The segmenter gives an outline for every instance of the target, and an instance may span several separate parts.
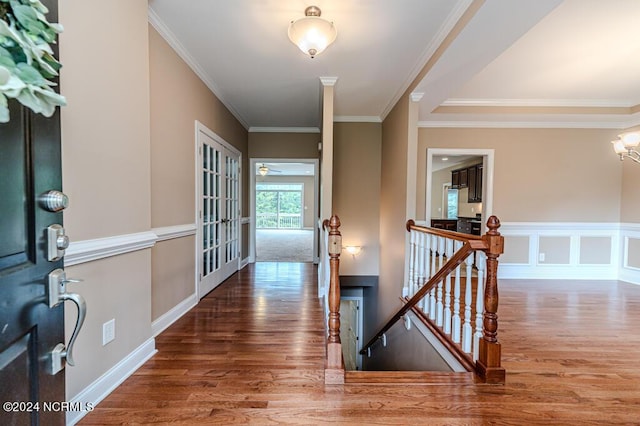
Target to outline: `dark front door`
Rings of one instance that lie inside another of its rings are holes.
[[[51,119],[35,114],[11,100],[10,105],[10,123],[0,124],[0,401],[3,405],[0,411],[0,425],[56,425],[65,423],[65,413],[59,403],[65,401],[64,356],[59,371],[52,370],[51,352],[60,343],[64,343],[64,303],[49,306],[49,284],[51,272],[64,266],[61,258],[50,260],[48,226],[57,224],[62,225],[62,211],[56,211],[55,197],[51,198],[48,208],[42,195],[51,190],[61,190],[60,120],[58,111]],[[54,226],[58,241],[54,241],[54,252],[66,245],[61,230]],[[50,9],[49,18],[56,19],[55,2],[46,2]],[[58,270],[57,281],[64,281],[64,275]]]

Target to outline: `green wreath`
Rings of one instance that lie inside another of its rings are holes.
[[[50,45],[56,42],[56,36],[64,30],[60,24],[49,23],[44,15],[49,11],[39,0],[0,0],[0,122],[4,123],[9,121],[9,110],[7,106],[7,98],[13,98],[36,113],[49,117],[54,113],[56,106],[66,105],[66,99],[54,91],[55,83],[50,80],[57,76],[61,65],[53,56],[53,51]]]

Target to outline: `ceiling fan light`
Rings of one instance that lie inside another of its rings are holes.
[[[258,172],[261,176],[265,176],[268,174],[269,170],[270,169],[266,166],[263,165],[258,168]]]
[[[306,17],[291,22],[288,31],[289,39],[303,52],[313,58],[322,52],[336,39],[337,31],[333,23],[321,18],[320,17],[320,9],[312,5],[305,10]]]

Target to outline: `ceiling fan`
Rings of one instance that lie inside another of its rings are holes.
[[[268,167],[265,163],[263,163],[258,167],[257,171],[261,176],[265,176],[270,173],[282,173],[282,171]]]

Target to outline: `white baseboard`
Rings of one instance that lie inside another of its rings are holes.
[[[74,405],[86,406],[90,404],[94,407],[140,367],[157,352],[155,348],[155,339],[151,338],[146,341],[113,367],[92,383],[69,401]],[[86,415],[89,411],[68,411],[66,414],[66,425],[74,425]]]
[[[197,295],[194,293],[175,306],[167,312],[154,321],[152,323],[152,332],[153,338],[157,336],[195,306],[197,305],[198,301]]]
[[[250,257],[245,257],[247,258],[242,259],[239,266],[239,270],[241,270],[245,267],[250,263]]]
[[[532,265],[500,264],[498,268],[498,279],[545,279],[568,280],[578,279],[579,280],[614,280],[618,279],[617,271],[613,265],[609,266],[569,265]]]
[[[640,270],[633,268],[628,268],[622,267],[624,268],[620,268],[619,273],[618,280],[633,284],[640,285]]]

